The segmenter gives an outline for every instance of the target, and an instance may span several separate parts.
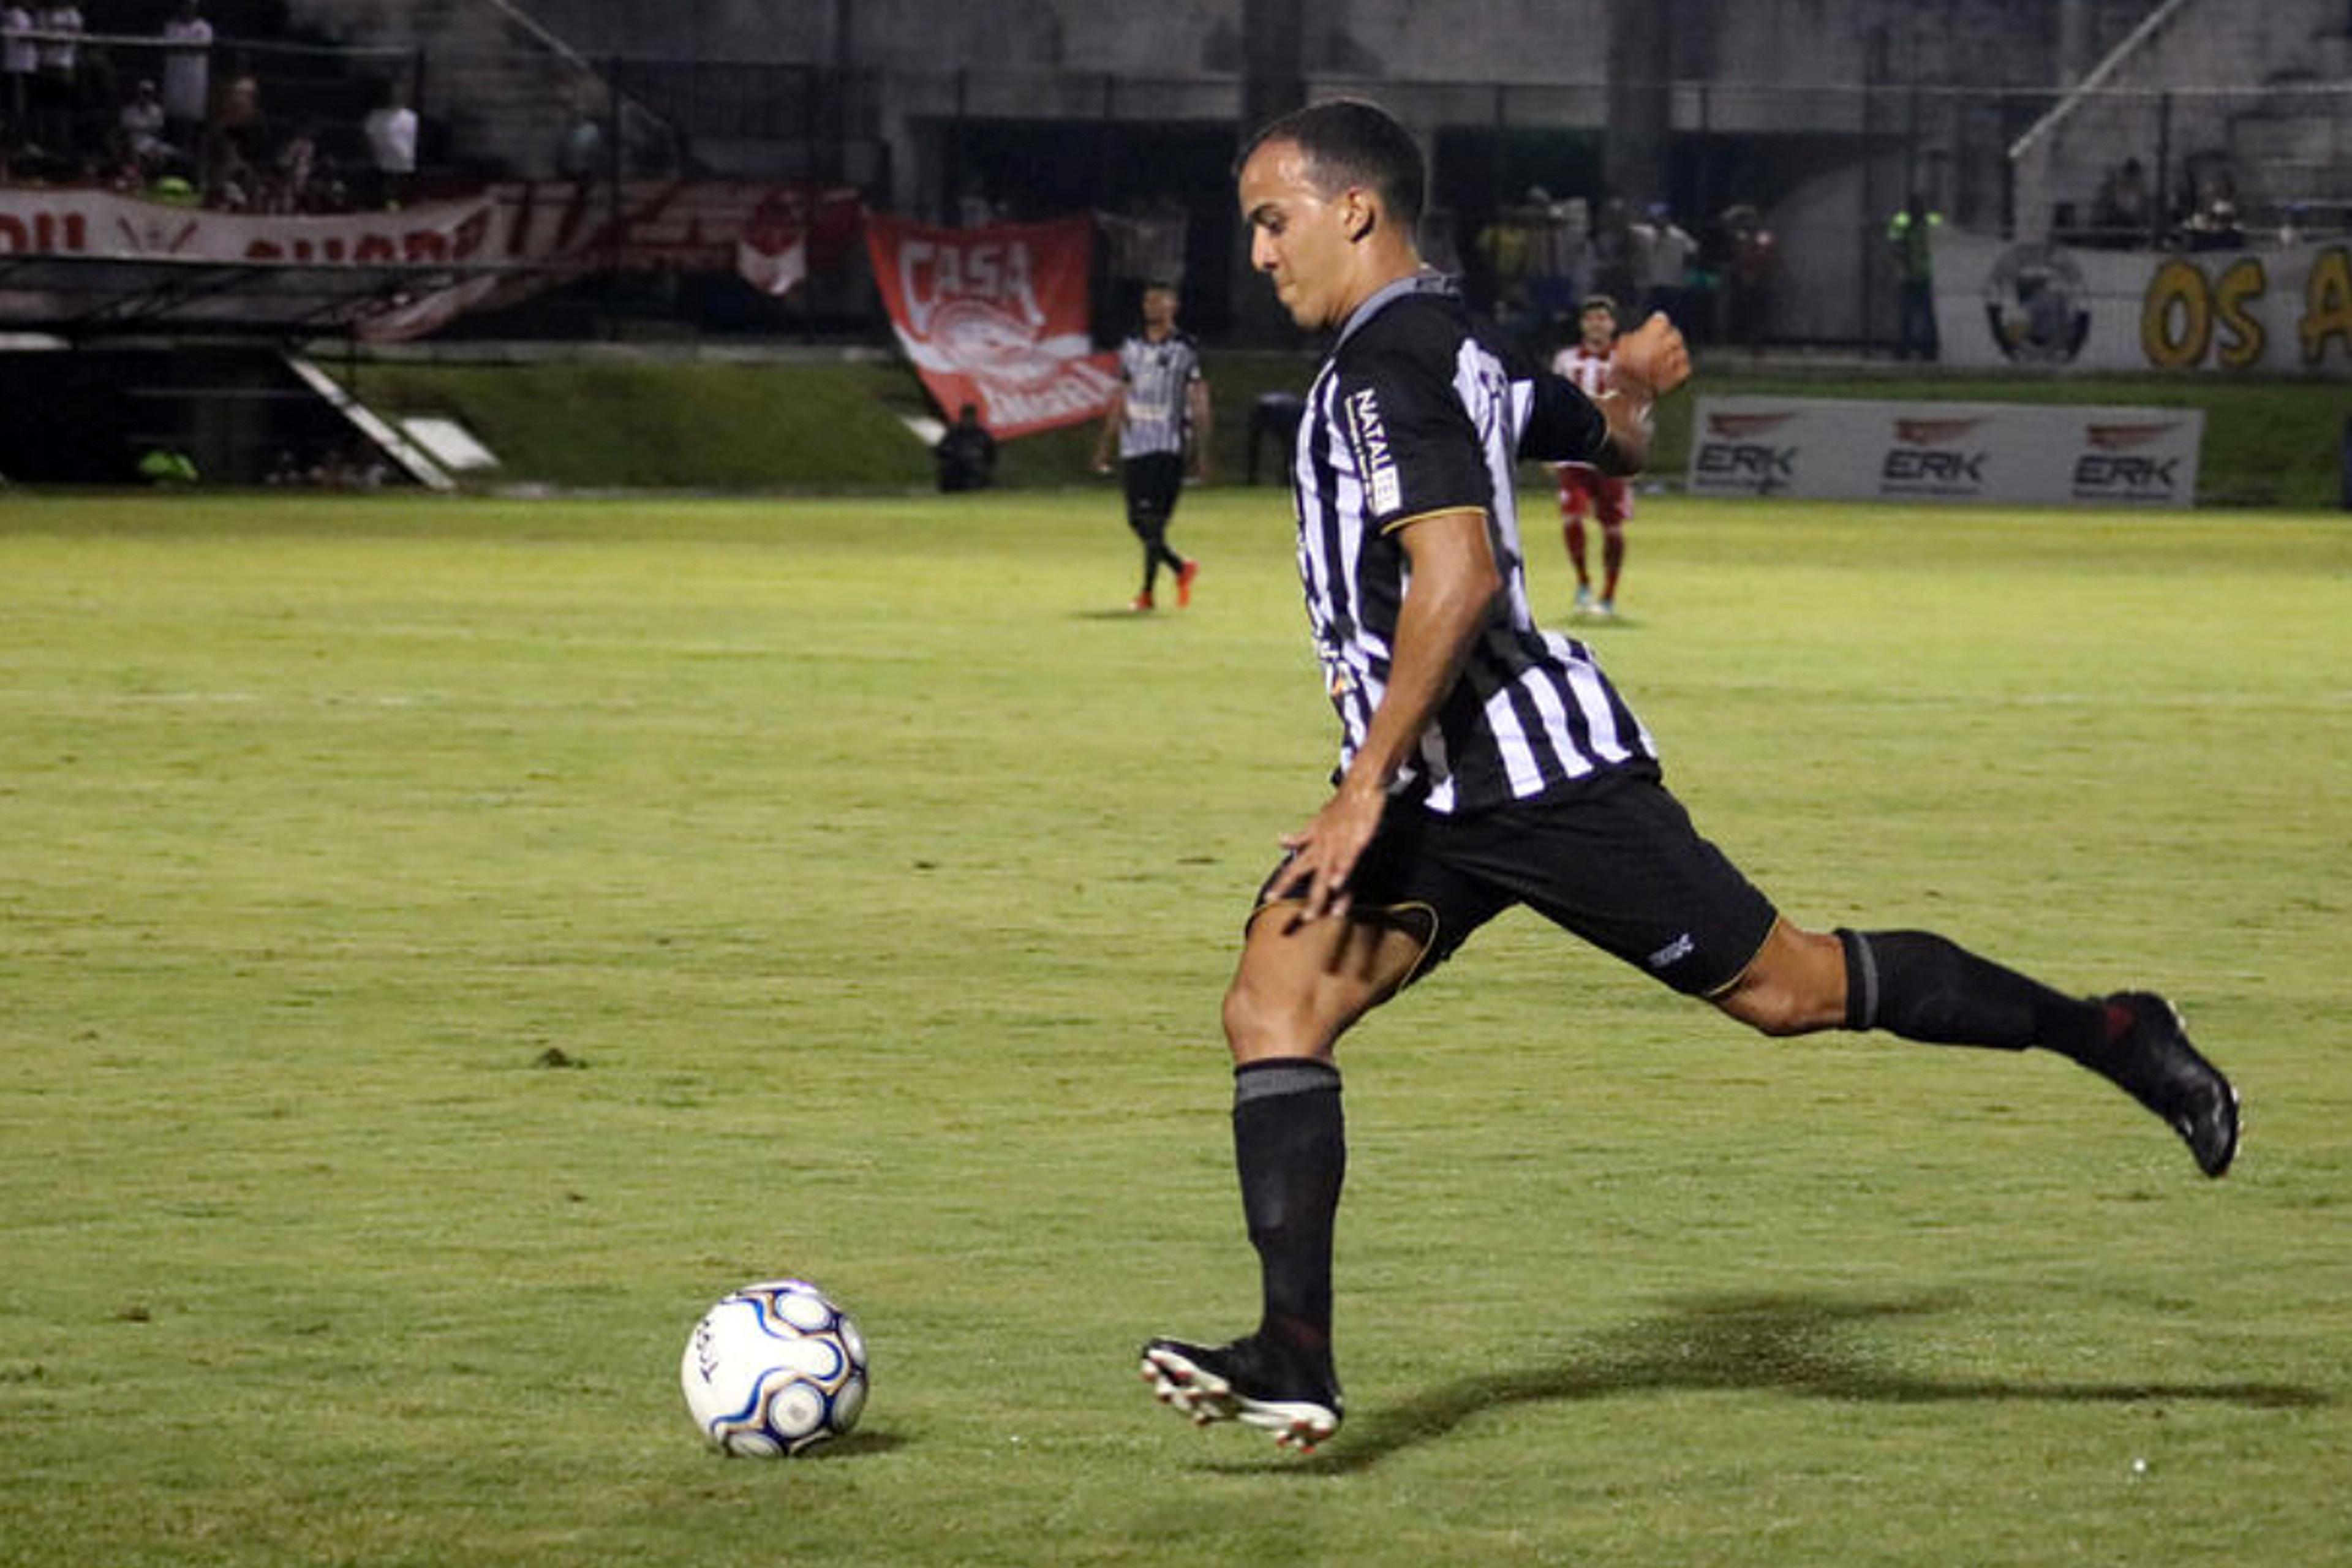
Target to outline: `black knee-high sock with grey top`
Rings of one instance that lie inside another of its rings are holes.
[[[1966,951],[1943,937],[1922,931],[1857,931],[1842,929],[1836,932],[1843,947],[1847,971],[1846,1028],[1856,1030],[1879,1028],[1916,1041],[2017,1050],[2038,1045],[2087,1064],[2095,1064],[2129,1019],[2100,1002],[2072,997]]]
[[[1330,1062],[1310,1058],[1276,1058],[1245,1064],[1236,1068],[1234,1121],[1235,1155],[1248,1233],[1261,1260],[1264,1298],[1263,1336],[1305,1349],[1321,1349],[1329,1343],[1332,1310],[1332,1247],[1335,1221],[1345,1170],[1345,1141],[1339,1071]]]

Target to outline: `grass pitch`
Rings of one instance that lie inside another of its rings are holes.
[[[1208,563],[1194,610],[1129,617],[1131,547],[1108,490],[997,500],[499,505],[293,498],[0,500],[0,1563],[14,1564],[1393,1563],[1832,1564],[2342,1563],[2352,1548],[2352,1300],[2343,980],[2352,871],[2352,535],[2332,516],[2165,517],[1645,501],[1622,599],[1633,619],[1591,632],[1705,829],[1805,921],[1931,926],[2068,986],[2160,984],[2248,1094],[2240,1169],[2210,1184],[2154,1120],[2066,1064],[1841,1036],[1763,1043],[1527,919],[1509,917],[1348,1042],[1351,1173],[1340,1233],[1343,1434],[1303,1463],[1240,1431],[1192,1432],[1150,1405],[1131,1363],[1145,1335],[1245,1327],[1255,1285],[1233,1191],[1216,1005],[1245,903],[1283,832],[1318,805],[1334,732],[1303,637],[1284,505],[1270,489],[1189,496],[1176,537]],[[786,1271],[818,1279],[856,1311],[875,1347],[875,1398],[856,1437],[809,1462],[723,1462],[700,1449],[675,1384],[686,1330],[729,1287]],[[1537,595],[1558,611],[1568,585],[1549,527],[1533,529]]]

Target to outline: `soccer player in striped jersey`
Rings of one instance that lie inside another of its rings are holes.
[[[2189,1041],[2171,1005],[2145,991],[2079,999],[1923,931],[1810,931],[1790,921],[1713,846],[1664,786],[1654,742],[1581,643],[1538,628],[1528,610],[1512,488],[1519,460],[1589,460],[1614,473],[1638,471],[1648,450],[1652,405],[1690,374],[1681,334],[1655,315],[1619,341],[1613,389],[1595,399],[1490,343],[1444,280],[1423,269],[1413,240],[1423,183],[1420,155],[1402,127],[1373,105],[1338,100],[1284,116],[1250,142],[1238,178],[1254,260],[1300,326],[1337,334],[1310,390],[1293,462],[1299,559],[1310,623],[1342,732],[1336,791],[1314,818],[1282,840],[1288,853],[1262,887],[1222,1016],[1235,1070],[1233,1131],[1245,1222],[1261,1267],[1262,1316],[1255,1331],[1222,1345],[1158,1338],[1144,1346],[1141,1371],[1159,1398],[1200,1424],[1235,1418],[1304,1450],[1331,1436],[1343,1413],[1331,1351],[1332,1237],[1347,1155],[1335,1045],[1356,1020],[1444,961],[1476,927],[1517,903],[1767,1036],[1875,1027],[1917,1042],[2056,1051],[2106,1077],[2173,1126],[2209,1177],[2225,1172],[2238,1144],[2236,1092]]]
[[[1183,483],[1187,451],[1192,455],[1195,479],[1208,478],[1212,404],[1196,342],[1177,328],[1178,293],[1172,285],[1155,283],[1146,288],[1141,301],[1142,327],[1119,347],[1120,386],[1106,416],[1095,458],[1097,471],[1108,473],[1114,444],[1118,454],[1129,522],[1143,547],[1143,584],[1131,606],[1139,613],[1156,608],[1156,579],[1163,564],[1173,573],[1180,607],[1188,606],[1199,563],[1180,556],[1165,540]]]
[[[1564,542],[1577,579],[1573,608],[1576,615],[1612,619],[1617,588],[1625,558],[1624,525],[1633,514],[1633,489],[1626,478],[1605,472],[1589,461],[1556,465]],[[1576,384],[1591,398],[1609,392],[1618,329],[1615,302],[1604,295],[1592,295],[1581,302],[1578,342],[1562,347],[1551,362],[1552,373]],[[1593,594],[1588,562],[1585,519],[1589,510],[1596,515],[1602,532],[1603,586],[1597,600]]]

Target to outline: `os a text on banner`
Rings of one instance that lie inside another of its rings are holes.
[[[1015,437],[1102,416],[1118,386],[1115,355],[1093,353],[1088,334],[1092,220],[1085,216],[1044,223],[951,229],[916,225],[875,213],[867,216],[866,236],[874,273],[900,344],[940,409],[952,416],[966,404],[976,405],[982,423],[999,437]]]

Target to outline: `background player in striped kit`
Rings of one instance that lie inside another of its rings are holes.
[[[1178,292],[1171,283],[1152,283],[1142,293],[1140,331],[1125,340],[1118,352],[1121,384],[1106,417],[1093,463],[1097,472],[1108,473],[1114,446],[1118,455],[1129,525],[1143,544],[1142,583],[1131,607],[1141,613],[1156,607],[1156,580],[1162,564],[1174,574],[1180,607],[1189,605],[1199,563],[1180,556],[1165,540],[1184,480],[1186,453],[1192,454],[1194,478],[1204,480],[1210,476],[1209,443],[1213,408],[1197,343],[1177,327]]]
[[[1263,1311],[1256,1331],[1221,1345],[1160,1337],[1144,1345],[1140,1370],[1158,1397],[1197,1423],[1238,1419],[1303,1450],[1333,1435],[1343,1413],[1332,1353],[1332,1238],[1347,1157],[1335,1045],[1359,1019],[1442,962],[1485,921],[1517,903],[1767,1036],[1877,1028],[1920,1042],[2058,1052],[2110,1079],[2173,1127],[2209,1177],[2226,1172],[2238,1145],[2238,1097],[2153,993],[2071,997],[1923,931],[1810,931],[1790,922],[1696,827],[1663,782],[1653,741],[1580,644],[1536,626],[1528,606],[1512,489],[1517,461],[1588,459],[1618,473],[1638,471],[1648,451],[1652,403],[1691,372],[1680,332],[1656,314],[1619,342],[1616,386],[1597,399],[1496,348],[1469,319],[1448,282],[1423,269],[1413,237],[1424,184],[1420,153],[1397,121],[1371,105],[1340,100],[1285,115],[1249,144],[1238,180],[1255,262],[1300,326],[1339,334],[1310,389],[1292,469],[1307,612],[1343,733],[1336,791],[1311,821],[1282,840],[1288,854],[1262,887],[1222,1016],[1235,1072],[1232,1126],[1244,1218],[1260,1266]]]
[[[1565,547],[1577,578],[1573,613],[1605,618],[1614,617],[1614,601],[1625,555],[1624,525],[1633,514],[1633,489],[1625,478],[1605,472],[1591,463],[1564,463],[1556,466]],[[1574,383],[1591,398],[1609,392],[1618,327],[1615,303],[1604,294],[1585,298],[1580,311],[1578,342],[1562,347],[1551,361],[1552,373]],[[1594,597],[1589,568],[1585,521],[1588,511],[1596,514],[1602,532],[1603,584],[1598,599]]]

